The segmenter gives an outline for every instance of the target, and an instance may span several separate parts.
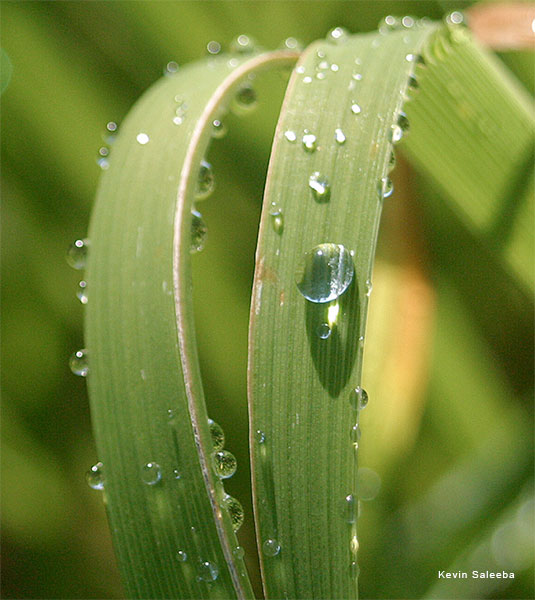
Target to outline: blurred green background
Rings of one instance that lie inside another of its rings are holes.
[[[1,2],[2,67],[1,130],[2,154],[2,598],[123,598],[100,495],[86,486],[84,472],[97,460],[84,381],[71,375],[66,363],[71,352],[83,346],[83,308],[74,295],[81,275],[69,269],[63,257],[69,243],[85,234],[100,171],[96,161],[106,122],[120,121],[141,93],[159,77],[167,61],[186,63],[202,56],[210,39],[227,46],[233,37],[246,32],[267,48],[276,48],[290,35],[307,44],[339,24],[354,32],[371,30],[388,13],[440,18],[447,11],[468,6],[469,2],[296,1],[183,1],[177,2]],[[533,354],[532,299],[501,271],[489,273],[489,257],[441,211],[439,193],[401,164],[396,173],[399,202],[387,208],[375,278],[365,379],[372,400],[363,419],[363,464],[378,471],[383,485],[376,500],[365,504],[361,520],[361,590],[363,598],[533,598]],[[246,118],[229,117],[227,138],[215,141],[209,155],[217,181],[217,193],[202,206],[209,229],[207,249],[194,259],[199,344],[210,415],[222,425],[241,467],[226,487],[246,507],[246,523],[239,535],[255,571],[247,453],[246,352],[249,297],[262,192],[272,134],[285,83],[280,75],[258,82],[259,108]],[[393,350],[390,329],[399,325],[395,309],[403,289],[418,290],[409,306],[422,334]],[[515,580],[438,581],[438,569],[515,571]],[[533,86],[533,57],[520,51],[501,56],[530,90]],[[416,208],[418,225],[400,230],[396,225],[408,204]],[[400,378],[396,352],[416,357]],[[405,251],[393,255],[392,239]],[[407,275],[416,264],[416,283]],[[422,254],[410,252],[420,243]]]

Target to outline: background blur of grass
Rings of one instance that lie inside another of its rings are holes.
[[[69,242],[85,234],[99,174],[96,159],[106,121],[120,120],[143,91],[162,74],[162,67],[171,59],[183,64],[204,54],[207,41],[218,40],[225,46],[235,35],[246,32],[267,48],[277,47],[289,35],[308,44],[339,24],[354,32],[371,30],[386,13],[439,17],[446,11],[468,5],[461,2],[188,1],[176,2],[2,2],[2,86],[9,84],[2,96],[2,589],[3,598],[119,598],[122,594],[100,495],[87,487],[83,473],[97,458],[92,439],[85,383],[68,372],[67,357],[82,344],[82,307],[74,297],[79,275],[66,266],[64,255]],[[435,588],[435,597],[532,598],[533,562],[530,522],[533,518],[532,331],[528,326],[524,340],[504,359],[500,340],[489,343],[478,324],[467,293],[447,268],[451,263],[440,241],[431,246],[428,264],[438,296],[436,318],[429,330],[431,371],[421,382],[422,393],[409,436],[393,428],[397,451],[388,453],[388,439],[375,454],[371,451],[381,432],[373,417],[381,414],[381,397],[371,397],[368,429],[364,420],[363,447],[369,439],[368,464],[378,470],[384,482],[377,501],[367,504],[362,519],[362,594],[368,598],[417,598],[437,583],[436,569],[515,570],[517,579],[507,586],[477,580],[460,587]],[[214,164],[218,191],[202,208],[209,228],[208,247],[196,260],[199,341],[210,413],[226,430],[228,447],[238,456],[240,471],[226,487],[246,506],[246,522],[240,536],[252,557],[252,519],[248,488],[245,375],[248,307],[262,189],[273,127],[284,83],[280,76],[259,87],[259,110],[243,119],[230,117],[228,138],[215,142],[209,158]],[[532,56],[511,52],[503,57],[530,90],[533,85]],[[486,288],[477,268],[470,277],[475,287]],[[440,203],[437,193],[427,188],[426,200]],[[411,187],[411,204],[423,193]]]

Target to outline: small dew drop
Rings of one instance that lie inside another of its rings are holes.
[[[76,293],[76,296],[83,305],[87,304],[88,300],[87,291],[87,283],[85,280],[81,280],[78,285],[78,289]]]
[[[350,392],[349,399],[351,405],[354,409],[358,411],[362,410],[367,407],[368,401],[368,395],[365,389],[358,386]]]
[[[200,164],[197,180],[197,186],[195,196],[196,201],[204,200],[210,196],[215,187],[214,175],[213,174],[212,165],[205,160],[202,160]]]
[[[296,284],[301,294],[308,300],[315,303],[325,303],[333,301],[346,292],[353,280],[354,274],[353,262],[349,252],[342,244],[324,243],[305,253],[296,272]]]
[[[293,143],[297,140],[297,136],[295,132],[291,130],[288,130],[284,132],[284,136],[286,140],[292,143]]]
[[[358,564],[356,561],[352,561],[350,565],[350,574],[351,578],[356,579],[358,579],[360,573],[360,569]]]
[[[391,170],[395,167],[396,163],[396,159],[394,151],[393,150],[390,152],[389,161],[389,169]]]
[[[361,81],[363,76],[362,75],[362,74],[358,72],[354,72],[352,75],[352,79],[356,81]]]
[[[186,562],[188,557],[186,552],[183,550],[179,550],[176,555],[179,562]]]
[[[379,32],[384,33],[398,29],[400,25],[399,19],[391,15],[387,15],[379,24]]]
[[[282,210],[274,201],[270,206],[269,213],[272,227],[275,232],[280,235],[283,231],[284,227],[284,222]]]
[[[371,280],[369,279],[367,279],[365,283],[366,289],[366,296],[369,297],[370,297],[373,289],[373,285]]]
[[[308,76],[305,76],[303,79],[303,83],[306,84],[310,84],[312,81],[312,77]]]
[[[397,122],[398,126],[402,129],[403,133],[405,133],[409,131],[410,126],[408,118],[405,112],[401,111],[400,111],[398,115]]]
[[[206,225],[202,217],[201,213],[195,210],[191,210],[191,238],[190,253],[197,253],[203,250],[206,241],[207,229]]]
[[[414,75],[410,75],[408,79],[408,89],[414,92],[418,90],[419,88],[419,84],[415,76]]]
[[[216,55],[220,53],[221,51],[221,45],[219,42],[215,41],[211,41],[207,43],[206,49],[208,54],[212,55]]]
[[[234,39],[231,43],[230,47],[231,51],[241,54],[249,54],[255,51],[256,45],[254,41],[249,35],[241,34]]]
[[[223,500],[222,505],[228,512],[231,519],[233,531],[237,531],[242,526],[244,519],[244,511],[242,506],[240,502],[236,499],[229,495],[226,495]]]
[[[407,29],[413,28],[415,24],[415,21],[413,17],[409,16],[404,16],[401,21],[402,26]]]
[[[461,25],[465,23],[465,19],[464,14],[460,11],[454,11],[452,12],[446,16],[445,20],[447,24],[454,25]]]
[[[353,494],[350,494],[345,497],[345,513],[346,521],[351,524],[356,522],[357,518],[356,511],[356,500]]]
[[[327,203],[330,199],[330,183],[327,177],[323,175],[318,172],[314,172],[309,178],[309,186],[312,192],[313,197],[316,202],[321,203]]]
[[[335,131],[335,140],[339,145],[343,145],[346,141],[346,137],[342,129],[340,128],[336,128]]]
[[[216,580],[219,574],[219,570],[216,564],[208,561],[201,561],[198,568],[198,579],[207,583],[210,583]]]
[[[258,444],[263,444],[265,441],[265,433],[261,430],[256,430],[255,434],[255,438]]]
[[[216,139],[220,139],[224,137],[227,133],[227,129],[225,125],[222,121],[218,119],[214,119],[212,123],[212,137]]]
[[[317,335],[320,339],[324,339],[324,340],[329,338],[331,334],[331,329],[327,323],[322,323],[317,327],[316,331]]]
[[[142,145],[146,145],[150,140],[150,139],[147,133],[141,132],[136,137],[137,142]]]
[[[355,450],[358,450],[358,446],[360,441],[361,435],[360,425],[357,423],[353,425],[350,431],[350,439]]]
[[[104,468],[102,462],[98,462],[92,466],[86,474],[86,480],[88,484],[92,489],[97,490],[103,490],[105,482],[104,473]]]
[[[420,67],[425,67],[426,65],[425,58],[424,60],[423,55],[410,53],[405,56],[405,60],[408,62],[413,63]]]
[[[77,270],[85,269],[87,260],[88,250],[90,243],[86,237],[85,239],[78,239],[73,242],[69,248],[66,255],[66,260],[71,267]]]
[[[265,540],[262,546],[263,554],[268,557],[273,557],[277,556],[280,552],[280,546],[276,540],[271,538],[267,538],[269,539]]]
[[[73,374],[79,376],[86,377],[89,372],[88,355],[88,351],[85,349],[80,349],[72,354],[69,360],[69,366]]]
[[[392,195],[394,190],[392,181],[387,177],[383,177],[378,183],[377,189],[378,193],[380,199],[384,199],[388,198]]]
[[[218,451],[223,449],[225,444],[225,435],[223,430],[219,424],[211,419],[208,419],[208,423],[211,437],[214,451]]]
[[[235,98],[235,106],[240,112],[252,110],[256,106],[257,102],[257,97],[256,92],[251,85],[244,85],[238,89]]]
[[[305,129],[302,139],[302,144],[305,151],[309,153],[313,153],[317,147],[317,143],[316,136]]]
[[[98,158],[97,161],[97,165],[103,170],[108,170],[110,165],[109,160],[106,158]]]
[[[348,30],[343,27],[335,27],[328,32],[327,37],[327,41],[336,44],[342,44],[347,42],[350,36]]]
[[[177,73],[179,69],[179,64],[175,61],[169,61],[166,65],[164,72],[164,75],[173,75]]]
[[[391,127],[389,134],[389,138],[392,144],[396,145],[397,144],[402,140],[403,136],[403,130],[400,125],[394,123]]]
[[[98,152],[99,156],[105,157],[108,156],[110,151],[108,147],[104,146],[100,148],[99,148]]]
[[[362,110],[360,106],[357,102],[352,102],[351,107],[351,112],[356,115],[360,114]]]
[[[222,479],[226,479],[232,477],[236,471],[237,467],[237,461],[233,454],[226,450],[216,451],[212,456],[212,463],[216,475]]]
[[[180,471],[178,470],[180,469],[174,469],[173,472],[174,479],[178,480],[181,479],[182,476]]]
[[[156,485],[160,481],[162,477],[161,468],[157,463],[153,462],[149,462],[142,466],[141,473],[141,478],[144,483],[148,485]]]
[[[233,555],[236,559],[241,560],[243,559],[245,555],[245,551],[243,547],[239,546],[237,546],[233,551]]]
[[[111,121],[106,124],[106,128],[108,132],[113,133],[114,133],[118,130],[118,126],[116,122],[112,121]]]

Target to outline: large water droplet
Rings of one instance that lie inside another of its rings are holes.
[[[350,494],[346,496],[344,501],[345,505],[344,509],[345,513],[346,521],[351,524],[356,522],[357,517],[356,512],[356,500],[353,494]]]
[[[209,583],[215,581],[220,573],[216,564],[208,561],[203,561],[199,564],[198,571],[198,579],[205,582]]]
[[[380,199],[384,199],[388,198],[392,195],[394,190],[392,181],[387,177],[383,177],[378,183],[377,189],[378,193]]]
[[[327,339],[329,338],[331,334],[331,330],[330,326],[326,323],[322,323],[317,327],[316,332],[319,338],[322,339]]]
[[[313,196],[315,200],[319,203],[324,203],[329,201],[330,197],[330,183],[327,177],[323,175],[318,172],[314,172],[309,178],[309,186],[312,191]]]
[[[265,540],[262,546],[263,554],[268,557],[273,557],[278,555],[280,551],[280,546],[276,540],[271,538],[267,538],[269,539]]]
[[[87,290],[87,283],[85,280],[81,280],[78,285],[78,289],[76,293],[76,296],[82,304],[86,305],[88,301]]]
[[[197,201],[206,199],[213,192],[215,184],[213,174],[212,165],[206,161],[202,159],[200,166],[197,179],[197,185],[195,197]]]
[[[99,490],[103,490],[105,482],[104,473],[104,468],[102,462],[98,462],[92,466],[86,474],[86,480],[88,484],[92,489]]]
[[[188,557],[187,558],[187,553],[183,550],[179,550],[176,555],[179,562],[186,562]]]
[[[244,519],[244,511],[242,506],[240,502],[236,499],[229,495],[226,495],[224,498],[222,503],[224,508],[228,511],[231,519],[233,530],[236,531],[242,526]]]
[[[236,471],[237,467],[237,461],[233,454],[226,450],[222,450],[214,453],[212,456],[213,467],[216,475],[222,479],[226,479],[232,477]]]
[[[342,244],[324,243],[305,253],[296,273],[296,283],[299,290],[306,299],[315,303],[325,303],[333,301],[344,293],[353,281],[354,273],[353,261],[349,252]]]
[[[86,377],[89,372],[88,355],[88,351],[85,349],[80,349],[72,354],[69,360],[69,366],[73,374],[79,376]]]
[[[141,477],[143,482],[148,485],[156,485],[160,481],[162,477],[161,468],[157,463],[153,462],[149,462],[142,466],[141,473]]]
[[[195,210],[191,210],[191,239],[190,252],[194,253],[202,251],[206,242],[207,228],[201,214]]]
[[[302,139],[303,148],[304,148],[306,152],[313,153],[317,147],[317,143],[316,136],[312,133],[305,129]]]
[[[85,269],[87,260],[88,250],[90,244],[89,239],[85,238],[83,239],[78,239],[73,242],[69,248],[66,255],[66,260],[71,267],[77,270]]]
[[[223,430],[219,424],[211,419],[208,419],[209,428],[212,440],[214,450],[217,451],[224,449],[225,439],[225,435]]]
[[[359,386],[358,385],[355,389],[350,392],[349,396],[349,400],[351,405],[354,409],[359,411],[364,409],[368,403],[368,394],[364,389]]]

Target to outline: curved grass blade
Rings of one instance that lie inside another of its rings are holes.
[[[252,592],[228,512],[223,508],[224,488],[212,469],[213,448],[203,396],[196,351],[191,293],[190,248],[200,230],[193,230],[192,210],[200,166],[212,135],[212,121],[222,115],[249,73],[256,70],[290,63],[296,59],[293,53],[280,52],[249,57],[219,57],[192,64],[155,84],[134,107],[122,125],[111,154],[109,169],[103,175],[92,219],[87,277],[89,302],[87,308],[86,339],[90,362],[88,382],[97,449],[104,466],[104,493],[115,549],[129,597],[146,598],[253,598]]]
[[[337,43],[321,42],[306,49],[290,81],[272,151],[261,223],[251,313],[249,380],[255,508],[265,592],[269,598],[357,598],[358,561],[357,513],[358,509],[357,459],[360,408],[365,402],[360,385],[363,343],[374,253],[382,202],[392,191],[388,173],[392,167],[392,144],[405,126],[402,105],[415,83],[416,62],[405,59],[408,54],[417,55],[425,41],[437,28],[433,25],[421,25],[410,30],[350,37],[341,35]]]

